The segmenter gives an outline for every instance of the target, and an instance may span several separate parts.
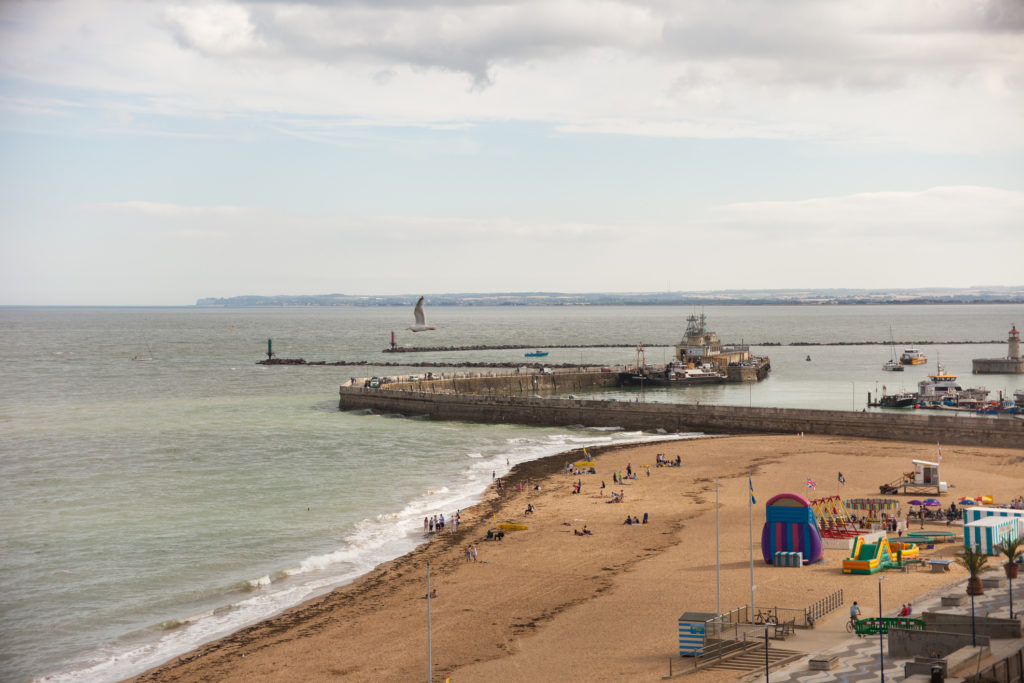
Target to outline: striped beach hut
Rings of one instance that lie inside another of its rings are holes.
[[[964,543],[965,547],[975,552],[982,552],[988,555],[997,555],[1000,553],[995,547],[1004,541],[1019,538],[1021,534],[1022,519],[1018,517],[1002,516],[987,516],[965,524],[964,529]]]
[[[693,612],[685,612],[678,619],[678,629],[679,651],[680,656],[697,656],[702,655],[706,644],[706,624],[717,616],[713,613]]]
[[[1024,510],[1007,508],[995,508],[980,506],[967,506],[962,508],[965,524],[979,520],[988,517],[1001,517],[1005,518],[1009,517],[1014,518],[1024,519]]]

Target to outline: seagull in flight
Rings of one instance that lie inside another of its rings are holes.
[[[436,330],[436,327],[426,325],[423,308],[424,304],[424,297],[421,296],[418,301],[414,310],[415,324],[412,326],[405,329],[415,332],[434,330]]]

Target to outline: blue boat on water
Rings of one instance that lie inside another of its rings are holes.
[[[548,351],[542,351],[538,349],[533,352],[528,352],[523,355],[526,357],[544,357],[548,356]]]

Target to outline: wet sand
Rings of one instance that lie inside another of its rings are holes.
[[[684,611],[716,611],[715,481],[718,477],[721,608],[725,611],[750,603],[750,553],[753,549],[757,605],[802,608],[842,588],[847,605],[859,600],[865,617],[877,613],[877,576],[841,574],[842,550],[825,550],[825,562],[801,568],[777,568],[766,565],[759,554],[765,502],[777,493],[792,492],[807,496],[878,497],[878,486],[912,469],[911,459],[936,460],[935,445],[820,436],[729,436],[595,450],[598,474],[575,477],[562,474],[563,464],[583,456],[579,451],[519,465],[506,477],[503,491],[489,490],[480,504],[464,511],[457,535],[443,533],[411,553],[383,565],[351,584],[197,649],[136,677],[140,681],[213,681],[424,680],[428,669],[426,579],[430,562],[430,583],[439,596],[430,601],[432,662],[435,681],[565,681],[615,678],[656,681],[668,673],[668,661],[677,651],[676,621]],[[956,487],[941,497],[945,505],[964,495],[993,494],[1000,503],[1024,493],[1024,454],[1020,450],[943,446],[941,478]],[[948,574],[886,572],[884,611],[967,575],[955,565]],[[485,540],[495,521],[528,524],[529,530],[507,532],[503,541]],[[751,470],[757,504],[753,508],[753,548],[749,542],[747,473]],[[921,552],[923,557],[951,558],[962,546],[957,542]],[[687,677],[693,682],[734,680],[735,674],[710,671]],[[614,486],[611,473],[624,472],[630,463],[639,478]],[[657,453],[683,460],[679,468],[654,468]],[[642,519],[648,513],[648,525],[624,526],[626,514]],[[624,492],[624,503],[609,505],[610,491]],[[477,547],[478,562],[466,561],[465,546]],[[823,621],[845,620],[845,606]],[[582,494],[570,493],[576,480],[582,479]],[[585,524],[594,535],[574,536]],[[808,477],[816,482],[816,491],[807,490]],[[537,510],[529,515],[523,511],[531,502]]]

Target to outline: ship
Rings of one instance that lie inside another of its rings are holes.
[[[921,402],[936,402],[950,404],[985,401],[991,392],[983,387],[964,388],[957,382],[958,376],[945,372],[942,363],[938,363],[938,373],[918,382],[918,397]]]
[[[900,363],[903,365],[918,365],[927,363],[927,356],[917,348],[910,347],[905,348],[900,358]]]

